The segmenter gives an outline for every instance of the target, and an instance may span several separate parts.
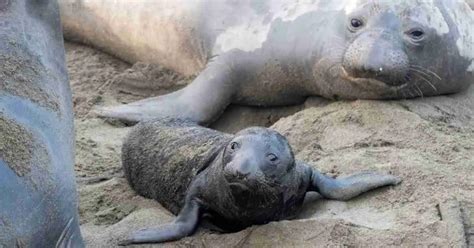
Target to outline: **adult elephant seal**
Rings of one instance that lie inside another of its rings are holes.
[[[0,0],[0,219],[0,247],[84,247],[79,228],[74,170],[74,141],[73,120],[71,96],[65,64],[63,42],[57,2],[48,0]]]
[[[334,99],[390,99],[437,95],[457,92],[466,88],[474,79],[474,16],[471,9],[463,0],[401,1],[370,0],[314,1],[236,1],[232,0],[214,1],[210,0],[198,1],[135,1],[131,4],[129,0],[103,1],[62,0],[61,5],[67,37],[89,42],[130,61],[144,60],[158,63],[189,75],[204,69],[190,85],[174,93],[121,106],[104,108],[97,111],[100,116],[115,118],[130,122],[135,122],[155,117],[169,116],[189,119],[205,125],[216,119],[230,103],[257,106],[276,106],[302,103],[306,97],[317,95]]]
[[[179,239],[192,234],[197,227],[200,217],[204,214],[209,215],[212,222],[225,231],[236,231],[255,224],[263,224],[277,220],[288,219],[295,215],[302,205],[306,192],[316,191],[326,198],[340,200],[348,200],[362,193],[382,186],[399,184],[400,179],[394,176],[368,172],[354,175],[340,179],[335,179],[325,176],[315,169],[295,159],[287,140],[276,131],[265,128],[255,127],[242,130],[234,136],[199,126],[192,121],[166,119],[141,122],[130,132],[123,145],[122,156],[124,170],[131,187],[139,194],[158,201],[173,213],[178,215],[174,222],[160,227],[145,229],[136,232],[120,244],[163,242]]]

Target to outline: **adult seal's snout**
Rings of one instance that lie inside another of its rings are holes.
[[[346,50],[343,63],[343,66],[349,77],[358,78],[365,78],[374,79],[389,85],[401,85],[407,81],[406,77],[409,69],[409,59],[405,52],[400,39],[384,32],[383,30],[364,33],[357,37]]]

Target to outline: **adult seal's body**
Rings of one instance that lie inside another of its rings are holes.
[[[171,119],[140,122],[131,132],[124,143],[122,153],[123,165],[126,176],[132,188],[141,195],[157,200],[172,212],[178,215],[173,223],[159,227],[145,229],[135,232],[121,244],[161,242],[179,239],[193,233],[197,226],[201,215],[207,214],[213,223],[224,230],[231,231],[239,230],[254,224],[264,224],[272,221],[290,218],[295,215],[302,205],[306,192],[311,191],[319,192],[325,198],[340,200],[347,200],[369,190],[386,185],[394,185],[400,182],[400,178],[390,175],[385,175],[369,172],[354,175],[340,179],[335,179],[325,176],[313,168],[299,161],[295,161],[293,153],[286,139],[278,133],[270,129],[254,127],[243,130],[234,136],[199,126],[190,121],[184,121]]]
[[[472,8],[470,9],[474,9],[474,0],[466,0],[466,3]]]
[[[74,172],[74,141],[73,120],[71,96],[65,64],[63,42],[57,2],[48,0],[1,0],[0,5],[0,221],[0,247],[84,247],[79,227]]]
[[[155,117],[171,116],[185,118],[203,124],[213,122],[230,103],[258,106],[275,106],[301,103],[306,97],[316,95],[332,98],[394,99],[436,95],[458,92],[469,86],[474,79],[474,16],[471,9],[463,0],[427,1],[344,0],[340,1],[234,1],[230,0],[218,1],[135,1],[131,4],[128,0],[108,1],[94,1],[60,0],[67,37],[91,43],[130,61],[144,60],[159,63],[186,74],[192,74],[202,70],[198,77],[187,87],[174,93],[121,106],[105,108],[97,111],[99,115],[134,122]]]

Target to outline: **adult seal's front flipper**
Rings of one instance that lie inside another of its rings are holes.
[[[94,112],[100,117],[118,119],[125,123],[134,124],[138,122],[153,119],[166,117],[186,119],[201,124],[209,124],[219,116],[231,102],[236,88],[234,81],[238,81],[239,69],[232,65],[237,63],[241,55],[238,51],[216,58],[216,61],[211,62],[205,70],[188,86],[178,91],[163,96],[153,97],[124,105],[98,108]]]
[[[77,208],[77,199],[73,167],[74,163],[74,137],[71,95],[65,64],[63,43],[57,3],[51,0],[0,0],[0,247],[84,247],[79,227]]]

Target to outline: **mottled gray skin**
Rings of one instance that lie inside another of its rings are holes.
[[[173,93],[120,106],[101,108],[97,112],[100,116],[114,118],[133,123],[150,118],[168,116],[189,119],[201,124],[207,124],[218,118],[229,104],[260,106],[278,106],[302,103],[307,97],[317,95],[333,99],[394,99],[455,93],[467,88],[474,79],[474,34],[474,16],[468,5],[462,0],[406,1],[318,1],[304,6],[305,10],[298,10],[298,3],[287,1],[262,1],[258,3],[246,1],[233,9],[233,1],[210,1],[217,6],[209,6],[207,15],[196,17],[200,25],[194,29],[203,39],[203,51],[214,56],[195,80],[183,89]],[[209,5],[208,1],[203,1],[187,8],[199,9]],[[225,17],[221,16],[213,11],[224,11]],[[251,28],[255,29],[256,37],[251,35]],[[220,27],[220,20],[228,26]],[[236,37],[229,36],[234,29]],[[207,20],[208,15],[217,20]],[[285,3],[290,7],[284,10]],[[263,20],[258,19],[259,14]]]
[[[124,170],[131,187],[140,195],[157,200],[165,207],[178,216],[174,222],[163,226],[138,230],[120,244],[164,242],[179,239],[192,234],[196,228],[202,215],[206,215],[212,222],[224,231],[236,231],[255,224],[263,224],[273,221],[292,218],[302,206],[307,191],[316,191],[327,199],[347,200],[369,190],[388,185],[397,185],[400,181],[399,177],[371,172],[362,173],[339,179],[334,179],[326,176],[310,166],[295,160],[292,150],[285,138],[274,130],[258,127],[249,128],[232,135],[227,134],[199,126],[191,121],[185,121],[174,119],[143,121],[133,128],[123,145],[122,156]]]
[[[63,41],[57,3],[51,0],[0,0],[0,162],[0,247],[84,247],[79,228],[75,179],[73,168],[74,162],[74,138],[71,94],[65,65]]]
[[[466,3],[472,8],[470,9],[474,9],[474,0],[466,0]]]

